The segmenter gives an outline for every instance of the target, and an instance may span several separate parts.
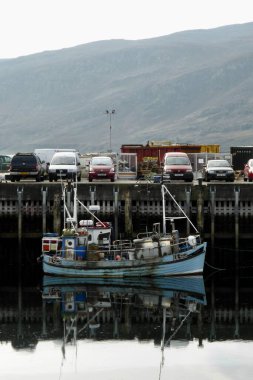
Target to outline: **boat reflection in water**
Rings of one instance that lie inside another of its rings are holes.
[[[54,318],[61,319],[63,330],[63,342],[62,347],[63,357],[65,357],[67,343],[75,344],[77,339],[91,338],[104,339],[119,338],[120,324],[125,325],[120,337],[129,339],[141,334],[141,330],[144,326],[146,336],[148,331],[156,334],[155,339],[161,344],[162,353],[166,344],[168,344],[189,317],[197,314],[202,305],[206,304],[206,298],[203,278],[199,276],[155,279],[151,280],[145,279],[138,280],[126,279],[119,280],[113,279],[106,280],[100,279],[88,279],[64,278],[44,276],[42,297],[44,305],[51,304]],[[156,327],[152,329],[152,322],[156,322]],[[135,322],[138,333],[133,329]],[[111,325],[111,329],[105,327]]]

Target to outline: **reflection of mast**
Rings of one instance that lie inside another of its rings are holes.
[[[163,311],[163,330],[161,344],[161,350],[162,354],[161,358],[159,374],[159,380],[161,379],[161,371],[164,364],[164,353],[165,341],[166,325],[166,309],[164,306]]]
[[[171,341],[175,336],[177,333],[181,328],[186,320],[188,319],[192,312],[196,312],[196,304],[194,303],[189,303],[188,308],[188,312],[181,321],[177,328],[175,330],[175,323],[177,318],[175,317],[173,310],[171,315],[172,319],[171,329],[172,333],[166,341],[165,340],[166,328],[166,324],[167,308],[163,306],[163,331],[161,343],[161,349],[162,355],[160,365],[159,376],[159,380],[161,379],[161,374],[162,368],[164,365],[165,359],[164,354],[164,350],[165,346],[169,346]],[[177,316],[178,318],[179,314],[179,310],[180,309],[176,308]]]

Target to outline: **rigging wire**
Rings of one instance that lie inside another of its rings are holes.
[[[228,269],[226,268],[218,268],[213,266],[207,262],[205,260],[205,265],[206,265],[211,268],[217,271],[224,271]]]

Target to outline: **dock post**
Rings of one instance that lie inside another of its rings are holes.
[[[239,246],[239,198],[240,188],[236,187],[235,188],[234,190],[235,194],[235,205],[234,209],[235,219],[235,245],[236,251],[238,250]]]
[[[89,190],[90,192],[90,197],[91,205],[94,205],[95,203],[95,199],[96,187],[93,187],[92,189],[91,185]]]
[[[71,194],[72,190],[70,185],[67,186],[67,190],[66,194],[67,194],[66,204],[69,211],[72,210],[71,205]]]
[[[202,235],[204,227],[204,200],[203,191],[203,187],[202,185],[198,185],[197,202],[197,226],[198,230],[200,233]]]
[[[235,266],[236,270],[235,283],[235,325],[234,338],[236,339],[240,338],[239,308],[239,288],[240,290],[239,281],[239,274],[238,276],[239,268],[239,231],[239,201],[240,189],[239,187],[235,187],[234,192],[235,190],[235,206],[234,210],[235,216]]]
[[[211,221],[211,246],[213,249],[214,245],[215,227],[215,202],[216,188],[214,187],[210,187],[210,199],[211,203],[210,207]]]
[[[190,205],[191,193],[191,189],[190,187],[186,187],[185,191],[186,193],[186,208],[185,212],[188,217],[190,217]],[[191,234],[190,233],[190,224],[188,218],[187,220],[187,235]]]
[[[53,214],[53,224],[54,232],[56,232],[60,234],[61,230],[61,197],[59,193],[56,193],[54,196]]]
[[[18,239],[19,245],[21,245],[22,231],[22,204],[23,192],[23,188],[19,188],[18,186],[17,190],[18,204]]]
[[[115,189],[114,187],[114,203],[113,207],[114,211],[114,239],[117,240],[118,240],[119,233],[118,232],[118,214],[119,216],[118,200],[119,188]]]
[[[125,193],[125,211],[125,234],[129,237],[131,237],[133,232],[132,217],[132,209],[131,205],[132,201],[131,197],[130,192],[128,189]]]
[[[47,209],[46,204],[47,194],[48,188],[43,188],[43,186],[41,190],[42,192],[42,233],[44,234],[46,231],[46,225]]]

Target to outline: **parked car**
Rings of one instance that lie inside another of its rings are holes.
[[[228,182],[234,182],[235,174],[234,176],[234,171],[232,167],[228,161],[224,159],[215,159],[213,160],[208,160],[207,165],[203,167],[203,174],[204,180],[208,182],[211,180],[224,180]]]
[[[49,181],[52,182],[53,180],[56,181],[59,179],[70,179],[74,180],[81,181],[81,170],[79,154],[78,152],[70,151],[61,151],[55,153],[51,161],[48,169],[48,173]]]
[[[245,164],[243,172],[244,181],[246,182],[247,181],[252,182],[253,178],[253,159],[249,159],[247,163]]]
[[[186,153],[180,152],[167,152],[169,153],[165,153],[162,165],[163,165],[163,169],[162,178],[163,181],[170,180],[183,180],[187,182],[192,182],[193,180],[193,171],[191,163]]]
[[[115,170],[113,161],[111,157],[105,156],[94,156],[91,160],[89,166],[88,180],[91,182],[95,179],[110,179],[111,183],[115,181]]]
[[[11,160],[9,171],[9,177],[12,182],[19,181],[21,180],[19,179],[34,178],[38,182],[43,181],[46,175],[46,163],[42,163],[40,159],[36,154],[32,153],[16,153]]]
[[[7,172],[9,169],[11,161],[11,156],[7,155],[0,155],[0,172]]]

